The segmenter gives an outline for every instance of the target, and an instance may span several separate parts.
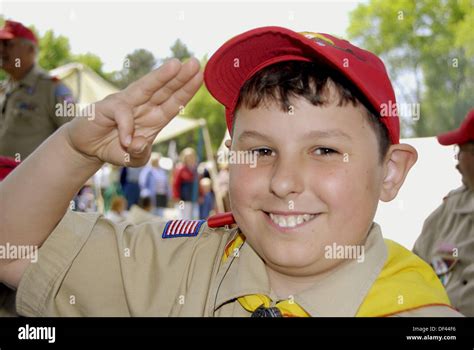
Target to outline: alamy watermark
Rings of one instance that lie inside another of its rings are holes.
[[[5,245],[0,245],[0,259],[17,260],[27,259],[34,263],[38,262],[38,246],[32,245],[13,245],[7,242]]]
[[[50,343],[55,343],[55,327],[45,327],[31,326],[27,324],[23,327],[18,327],[18,340],[46,340]]]
[[[340,245],[333,243],[334,244],[325,246],[325,258],[328,259],[354,260],[357,260],[358,263],[364,262],[365,256],[365,247],[362,245]]]
[[[57,103],[55,106],[55,115],[58,117],[82,117],[86,118],[90,121],[95,119],[95,104],[88,104],[74,103],[66,101],[61,102],[63,103]]]
[[[390,101],[387,103],[382,103],[380,106],[380,115],[383,117],[393,117],[397,116],[402,117],[409,117],[416,121],[420,119],[420,103],[398,103]]]
[[[248,151],[235,151],[231,150],[227,152],[218,152],[218,157],[217,161],[219,164],[226,163],[234,165],[239,164],[247,164],[250,168],[254,168],[257,166],[257,162],[258,156],[256,152]]]

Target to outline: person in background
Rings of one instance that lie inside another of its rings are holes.
[[[144,167],[133,168],[135,167],[122,167],[120,175],[120,181],[123,192],[128,204],[128,210],[133,205],[138,203],[140,198],[140,194],[139,177]]]
[[[115,223],[120,223],[126,220],[127,213],[126,212],[127,204],[126,199],[122,196],[116,196],[112,198],[110,209],[106,214],[105,217]]]
[[[197,175],[196,171],[197,163],[197,159],[195,150],[191,148],[186,148],[180,153],[181,162],[176,167],[173,179],[173,199],[178,202],[177,207],[180,213],[182,219],[193,219],[193,188]]]
[[[217,176],[217,190],[218,192],[222,197],[223,202],[224,206],[224,211],[229,211],[231,210],[230,206],[229,191],[229,165],[226,161],[225,163],[220,163],[219,166],[219,172]]]
[[[109,165],[108,176],[108,183],[103,193],[104,207],[104,212],[108,212],[110,210],[112,201],[114,197],[119,196],[123,196],[123,192],[120,183],[120,176],[119,167],[115,165]]]
[[[204,177],[199,181],[200,189],[200,193],[201,195],[199,201],[199,213],[200,219],[207,219],[210,215],[214,208],[214,195],[212,191],[212,182],[210,178]]]
[[[413,252],[432,266],[445,287],[453,306],[466,316],[474,317],[474,107],[466,116],[459,129],[442,134],[438,136],[439,143],[443,145],[457,145],[458,149],[457,157],[458,161],[456,167],[462,176],[462,186],[452,191],[443,199],[443,203],[426,219],[420,236],[415,243]]]
[[[97,212],[97,207],[94,193],[93,188],[91,184],[85,184],[78,194],[75,198],[75,210],[82,212]]]
[[[152,221],[160,221],[159,217],[152,214],[153,206],[151,197],[142,197],[139,201],[138,205],[135,204],[131,206],[127,216],[127,221],[133,224],[137,225],[145,222]]]
[[[33,152],[38,146],[61,126],[74,118],[59,111],[67,110],[66,105],[75,102],[71,91],[55,77],[50,76],[47,72],[41,69],[36,62],[38,51],[38,41],[34,33],[22,24],[18,22],[7,20],[4,27],[0,29],[0,68],[7,73],[9,77],[7,81],[0,85],[0,155],[13,157],[17,160],[23,160]]]
[[[140,197],[151,197],[153,208],[154,206],[154,215],[163,216],[164,210],[167,206],[170,190],[168,178],[168,174],[159,164],[161,157],[160,153],[152,153],[149,165],[145,166],[139,175]]]

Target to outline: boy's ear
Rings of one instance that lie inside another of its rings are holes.
[[[224,144],[225,144],[225,145],[229,150],[231,149],[232,141],[231,139],[227,139]]]
[[[418,156],[417,151],[411,146],[407,144],[396,144],[390,146],[384,161],[384,176],[380,198],[383,202],[389,202],[395,198],[407,175],[412,166],[416,163]]]

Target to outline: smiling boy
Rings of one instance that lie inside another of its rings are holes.
[[[244,33],[228,41],[213,56],[206,67],[205,78],[208,89],[226,108],[227,124],[233,140],[227,143],[231,152],[247,152],[257,156],[257,165],[231,164],[229,188],[232,212],[204,220],[176,220],[166,224],[148,223],[137,226],[112,224],[97,214],[64,213],[74,192],[105,162],[137,166],[146,163],[154,137],[194,94],[202,79],[194,59],[183,65],[173,60],[120,93],[96,104],[96,118],[90,121],[77,119],[57,132],[1,185],[2,242],[42,245],[37,264],[22,260],[3,262],[0,266],[0,280],[16,290],[16,309],[19,314],[29,316],[332,316],[456,316],[440,283],[431,268],[410,252],[393,242],[383,240],[380,228],[373,220],[379,200],[390,201],[395,197],[417,156],[414,148],[399,143],[399,121],[397,115],[381,118],[378,114],[384,103],[394,103],[395,97],[383,64],[377,57],[346,42],[327,35],[311,33],[297,33],[280,27],[263,27]],[[34,171],[38,180],[28,180],[28,174]],[[19,220],[26,207],[28,220]],[[238,225],[232,229],[221,227],[233,223]],[[41,176],[48,171],[56,176]]]

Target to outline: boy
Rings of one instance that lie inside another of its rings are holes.
[[[143,165],[149,156],[151,143],[159,131],[195,93],[202,79],[195,59],[183,64],[171,61],[121,92],[96,104],[96,117],[92,122],[79,119],[61,129],[15,171],[1,187],[2,243],[41,245],[37,264],[22,260],[3,263],[0,270],[0,280],[17,290],[16,309],[20,315],[128,316],[459,316],[450,306],[445,292],[431,268],[404,248],[382,239],[379,226],[372,222],[379,199],[389,201],[395,197],[417,156],[412,146],[398,144],[399,122],[396,115],[379,119],[381,104],[395,102],[393,91],[382,63],[377,57],[344,41],[320,34],[299,34],[280,27],[264,27],[241,34],[224,44],[209,61],[205,74],[207,87],[226,108],[227,124],[232,136],[231,150],[257,156],[257,166],[230,164],[230,195],[233,214],[223,214],[204,221],[173,221],[163,225],[149,223],[138,226],[114,225],[97,215],[68,213],[61,219],[73,194],[105,161],[123,165],[125,157],[132,166]],[[48,194],[39,209],[37,204],[46,188]],[[239,226],[232,229],[218,227],[234,223]],[[42,186],[33,186],[38,178]]]

